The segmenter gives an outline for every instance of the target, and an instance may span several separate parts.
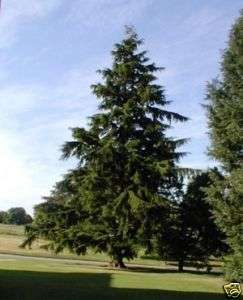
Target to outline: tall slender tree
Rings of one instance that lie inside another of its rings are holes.
[[[213,205],[216,218],[218,224],[226,234],[228,243],[231,249],[231,256],[226,259],[226,277],[229,279],[242,280],[243,276],[243,12],[234,25],[231,31],[228,47],[224,52],[221,67],[221,78],[208,85],[208,94],[207,98],[209,102],[207,106],[208,112],[208,122],[211,142],[210,155],[220,162],[224,172],[224,176],[213,176],[214,183],[208,191],[209,201]]]
[[[40,235],[53,241],[52,246],[57,252],[66,247],[79,254],[84,253],[89,246],[98,251],[106,252],[116,266],[124,267],[123,258],[131,259],[136,255],[138,246],[143,245],[147,250],[151,249],[151,242],[158,224],[165,222],[168,216],[168,208],[175,195],[178,184],[178,168],[177,163],[184,153],[177,151],[177,147],[185,143],[184,139],[176,140],[166,135],[166,130],[170,128],[172,121],[182,122],[188,119],[180,114],[164,109],[169,102],[165,98],[164,88],[156,83],[155,73],[163,69],[150,62],[145,51],[139,51],[139,47],[142,43],[133,29],[127,27],[125,39],[120,43],[116,44],[112,53],[113,62],[112,67],[99,71],[104,81],[92,86],[93,92],[100,101],[99,112],[91,117],[88,129],[80,128],[72,128],[73,140],[64,144],[63,149],[63,158],[76,157],[79,163],[77,168],[65,177],[63,181],[58,184],[47,201],[36,208],[36,216],[33,226],[29,227],[27,243]]]

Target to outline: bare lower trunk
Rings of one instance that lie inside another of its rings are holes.
[[[179,272],[183,272],[184,263],[184,259],[180,259],[178,263],[178,270]]]
[[[212,269],[212,265],[211,267],[209,264],[207,264],[206,269],[207,273],[210,273]]]
[[[112,268],[125,269],[126,267],[124,263],[122,258],[113,258],[113,259],[110,263],[110,265]]]

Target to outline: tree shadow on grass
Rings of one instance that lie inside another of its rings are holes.
[[[179,273],[177,269],[166,268],[150,267],[131,266],[129,266],[128,269],[129,271],[134,272],[154,273],[162,273],[160,274],[167,273]],[[195,269],[195,270],[185,268],[183,272],[184,273],[200,275],[209,275],[218,276],[222,275],[222,272],[212,271],[209,273],[204,270],[199,270]]]
[[[220,268],[221,266],[222,268],[222,264],[219,263],[221,262],[216,262],[211,260],[211,266],[215,268],[216,267]],[[185,262],[184,265],[186,267],[194,267],[194,268],[198,265],[194,263],[196,262]],[[170,261],[166,262],[166,265],[175,266],[177,267],[178,266],[178,262],[176,261]]]
[[[173,266],[177,267],[178,265],[178,261],[162,261],[158,255],[143,255],[139,258],[146,260],[153,260],[161,263],[162,262],[169,266]],[[209,259],[210,263],[211,261],[211,266],[214,268],[218,268],[222,267],[222,262],[220,262],[220,260],[213,259]],[[195,263],[193,262],[188,261],[184,263],[185,268],[186,267],[195,267]]]
[[[149,299],[154,300],[177,300],[181,299],[190,300],[217,300],[224,299],[224,295],[215,293],[189,292],[183,292],[163,290],[147,289],[117,288],[111,287],[111,279],[112,274],[104,273],[59,273],[41,272],[6,270],[0,270],[0,299],[5,300],[87,300],[145,300]]]

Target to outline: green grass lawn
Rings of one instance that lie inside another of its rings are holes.
[[[90,251],[84,256],[78,256],[67,251],[57,255],[52,252],[42,249],[40,245],[46,244],[46,241],[42,240],[34,243],[31,249],[26,248],[24,249],[19,247],[22,243],[25,237],[24,234],[24,226],[10,225],[0,224],[0,253],[13,254],[41,257],[65,258],[72,259],[81,260],[85,260],[105,262],[109,262],[109,257],[102,253],[95,253]],[[140,264],[160,267],[163,268],[167,268],[170,266],[165,264],[165,262],[159,260],[152,256],[144,255],[143,251],[140,251],[140,255],[131,262],[134,264]],[[213,271],[220,272],[220,262],[212,261]],[[171,262],[170,268],[176,268],[176,263]]]
[[[118,300],[139,300],[148,299],[175,300],[179,299],[192,300],[211,300],[224,299],[224,295],[222,292],[223,281],[220,276],[212,275],[199,274],[191,272],[180,274],[171,270],[162,270],[142,269],[138,268],[124,271],[118,271],[110,270],[102,266],[87,266],[81,265],[78,261],[37,259],[25,258],[7,258],[0,257],[0,299],[6,300],[10,299],[27,300],[40,300],[48,299],[52,300],[59,299],[64,300],[68,299],[72,300],[76,299],[93,300],[107,300],[111,299]]]
[[[17,254],[31,256],[35,256],[35,258],[19,256],[19,257],[0,255],[0,300],[16,299],[19,300],[37,300],[74,299],[94,300],[111,299],[120,300],[135,299],[139,300],[148,299],[175,300],[179,299],[192,300],[226,299],[222,291],[223,280],[217,272],[211,275],[207,275],[192,268],[188,268],[186,273],[176,273],[176,267],[171,264],[167,265],[163,262],[155,259],[155,257],[144,256],[142,252],[140,256],[132,262],[133,266],[130,265],[128,270],[122,271],[111,270],[106,267],[108,259],[106,255],[89,252],[86,256],[77,257],[76,255],[66,252],[57,256],[40,248],[45,241],[40,241],[34,244],[32,249],[24,249],[18,248],[24,238],[24,226],[4,225],[0,224],[0,253]],[[67,259],[41,259],[40,256],[44,257],[67,258]],[[98,261],[99,263],[88,264],[85,260],[89,260]],[[135,264],[144,264],[143,268]],[[220,271],[219,266],[213,271]]]

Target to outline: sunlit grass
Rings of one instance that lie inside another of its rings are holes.
[[[168,300],[181,299],[185,299],[189,300],[196,299],[221,299],[223,281],[219,276],[185,273],[182,274],[164,271],[160,273],[153,272],[152,270],[143,272],[139,269],[122,271],[110,270],[102,266],[86,266],[74,261],[61,261],[40,259],[22,258],[24,257],[5,259],[0,260],[0,285],[1,293],[8,299],[52,299],[83,299],[87,300],[96,299],[114,299],[118,300],[135,299],[164,299]],[[22,297],[18,298],[20,292]]]

